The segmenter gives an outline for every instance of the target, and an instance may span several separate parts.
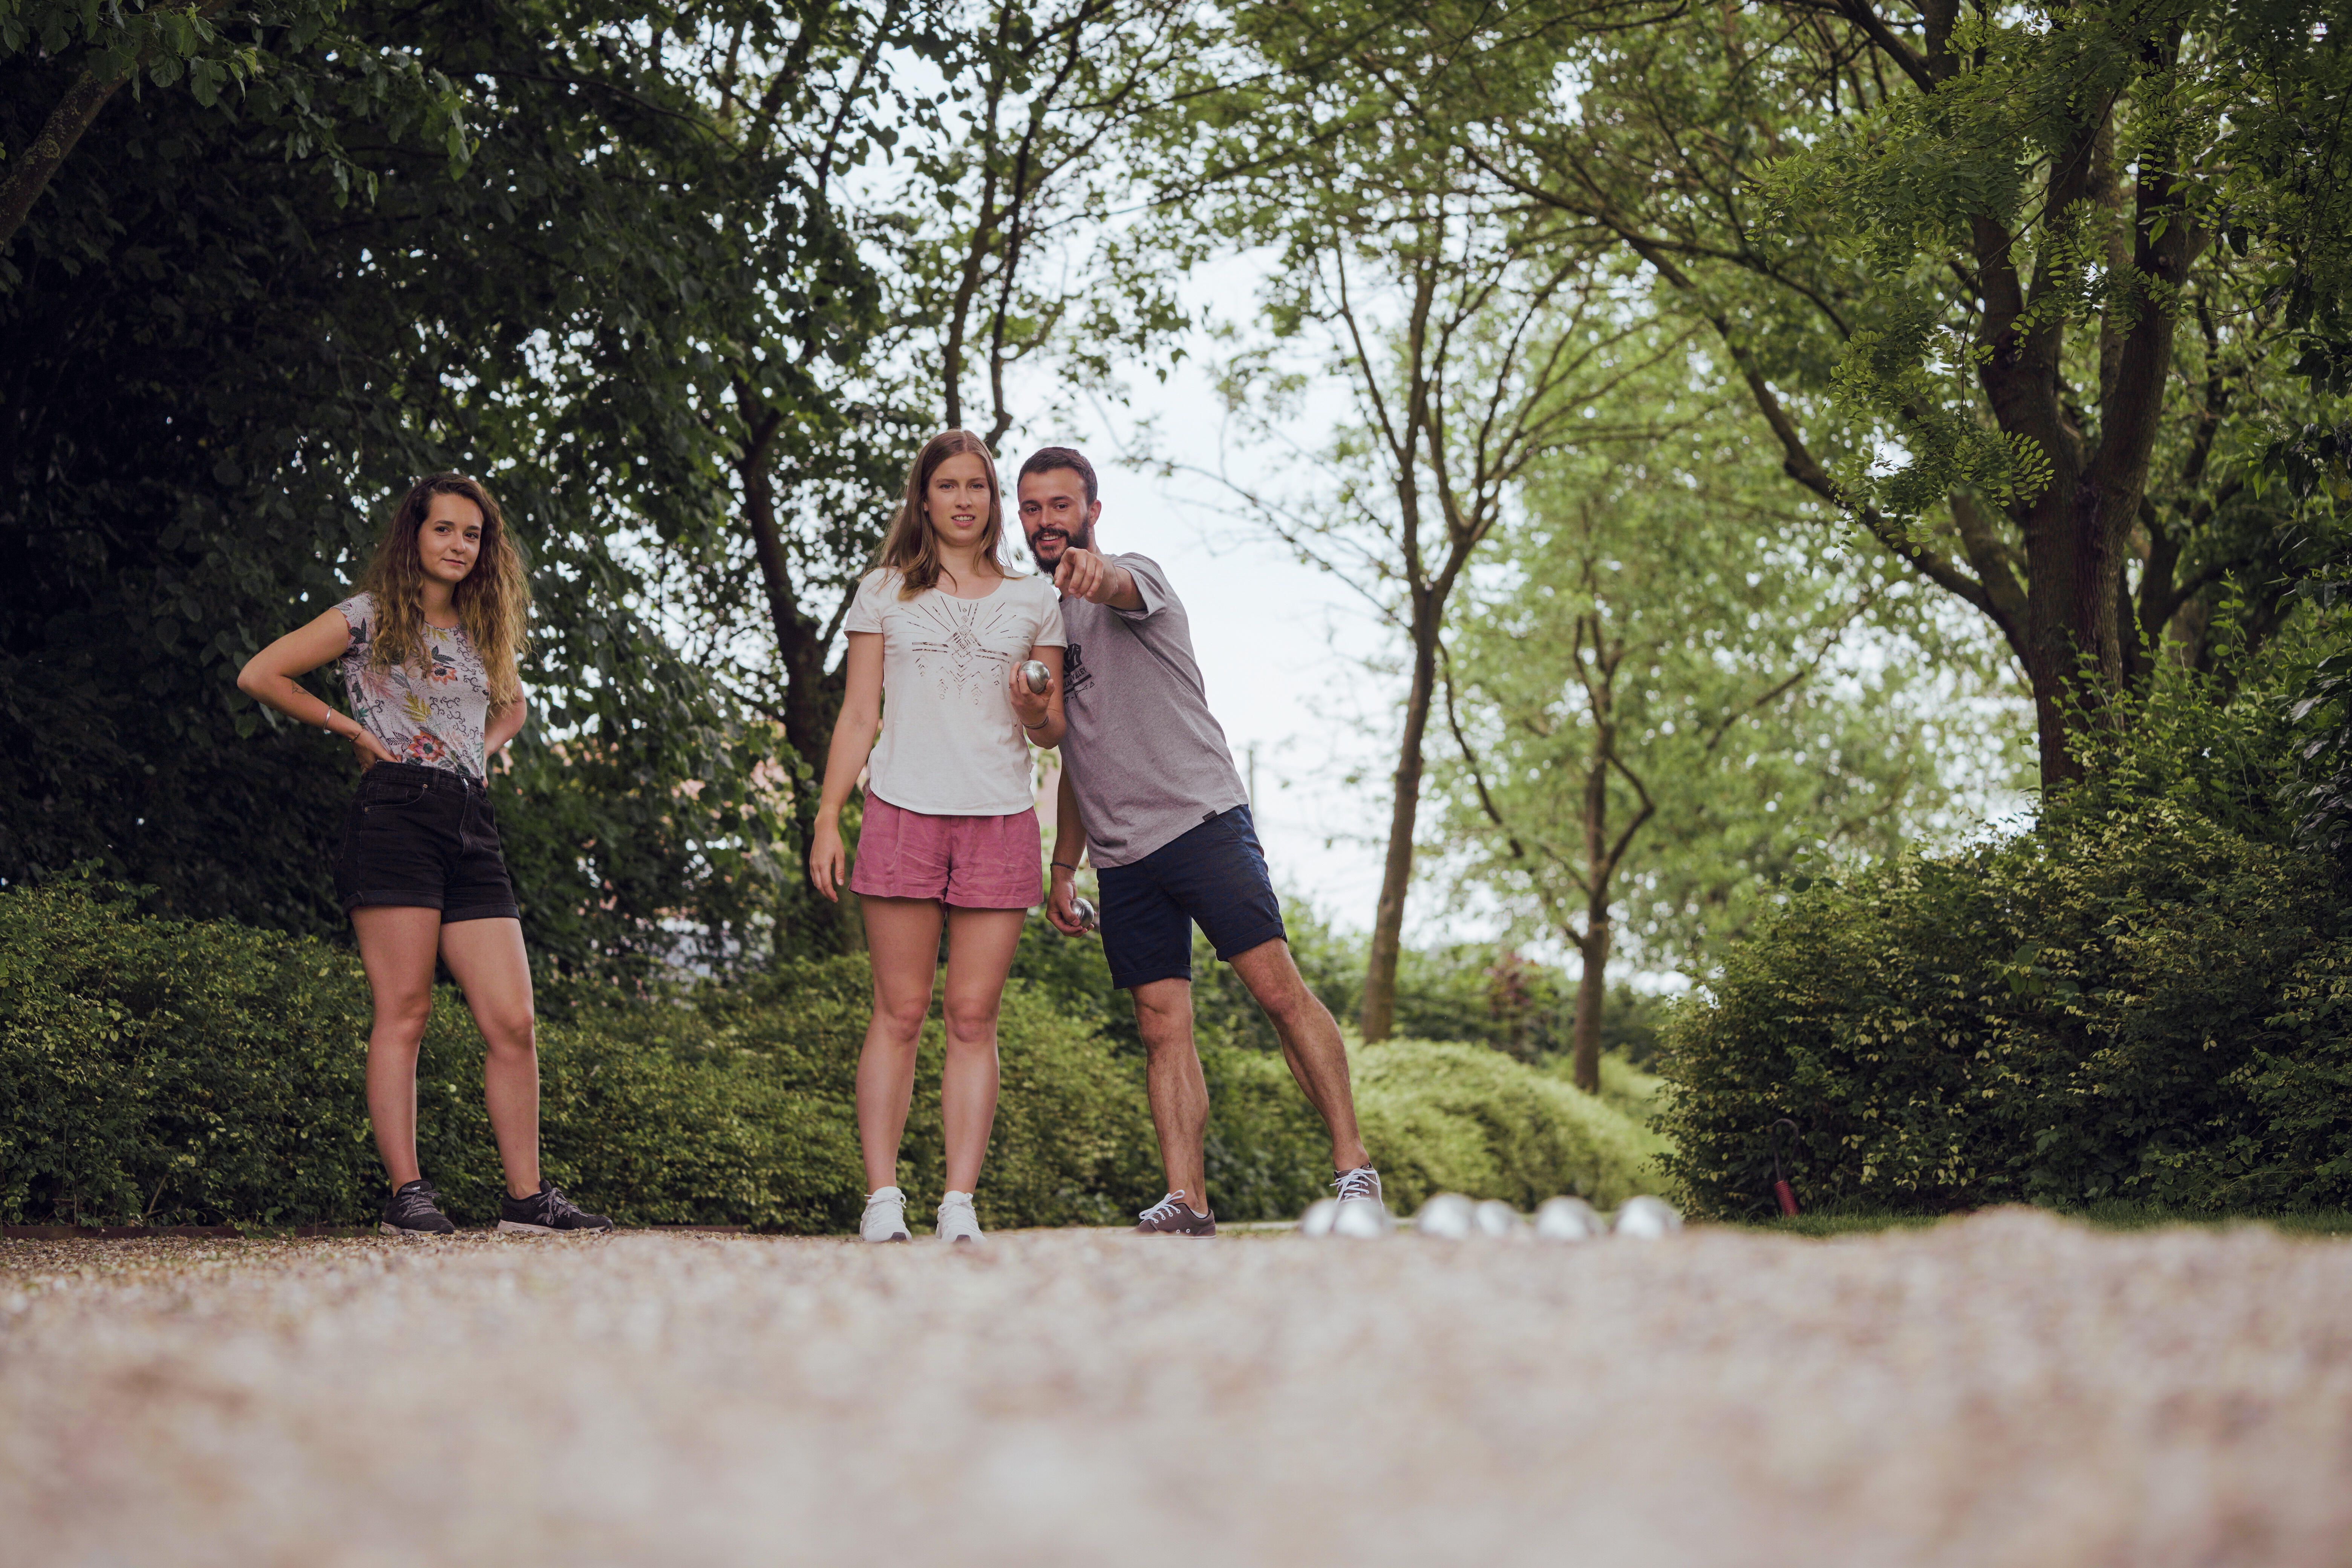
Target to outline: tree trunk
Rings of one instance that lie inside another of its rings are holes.
[[[782,416],[761,402],[750,388],[739,383],[735,395],[750,437],[737,468],[744,490],[744,519],[761,570],[783,682],[781,712],[786,743],[803,765],[807,780],[822,782],[829,752],[832,726],[841,705],[844,681],[840,671],[827,671],[822,628],[800,610],[781,535],[769,459]],[[843,952],[861,952],[866,947],[862,921],[855,898],[844,897],[835,906],[833,924]],[[814,789],[795,784],[792,815],[800,847],[808,844],[817,803]]]
[[[1581,957],[1581,971],[1577,995],[1571,1064],[1574,1086],[1591,1094],[1600,1092],[1599,1064],[1606,985],[1606,974],[1613,931],[1607,901],[1598,898],[1589,906],[1585,933],[1570,932]]]
[[[101,75],[93,69],[85,69],[56,106],[38,136],[16,159],[8,178],[0,184],[0,249],[4,249],[25,223],[35,202],[111,96],[146,62],[148,51],[143,51],[121,71]]]
[[[1394,784],[1391,826],[1381,886],[1371,938],[1360,1024],[1363,1039],[1368,1043],[1387,1039],[1393,1031],[1395,990],[1404,904],[1411,879],[1419,795],[1423,771],[1423,744],[1435,687],[1439,600],[1426,590],[1415,590],[1412,631],[1414,644],[1412,677]]]

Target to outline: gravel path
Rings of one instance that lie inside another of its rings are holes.
[[[1917,1231],[1822,1242],[1724,1231],[1570,1247],[1244,1237],[1202,1245],[1081,1231],[1001,1236],[979,1249],[638,1234],[598,1242],[0,1243],[0,1508],[11,1563],[408,1567],[423,1564],[1521,1564],[2131,1565],[2352,1563],[2352,1242],[2286,1239],[2262,1228],[2105,1234],[2011,1210]]]

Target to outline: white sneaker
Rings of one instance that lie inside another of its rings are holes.
[[[871,1243],[908,1242],[910,1238],[904,1215],[905,1197],[901,1190],[893,1185],[877,1190],[869,1195],[859,1227],[862,1240]]]
[[[972,1194],[950,1191],[946,1194],[937,1211],[936,1235],[942,1240],[959,1243],[976,1243],[982,1239],[982,1232],[974,1210]]]

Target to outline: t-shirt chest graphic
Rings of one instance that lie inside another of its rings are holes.
[[[908,646],[919,679],[932,686],[941,698],[978,708],[996,691],[1005,662],[1027,652],[1034,617],[1013,605],[998,603],[1001,594],[968,602],[933,592],[908,607]]]
[[[1066,693],[1073,696],[1090,688],[1094,682],[1092,673],[1083,662],[1080,645],[1075,640],[1067,645],[1066,652],[1064,682]]]

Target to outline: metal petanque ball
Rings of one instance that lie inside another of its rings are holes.
[[[1607,1235],[1607,1226],[1591,1205],[1577,1196],[1561,1195],[1548,1200],[1537,1209],[1534,1226],[1537,1238],[1549,1241],[1579,1242]]]
[[[1429,1198],[1414,1216],[1412,1226],[1418,1235],[1458,1242],[1471,1235],[1475,1223],[1472,1200],[1454,1193],[1439,1193]]]
[[[1332,1235],[1359,1239],[1370,1239],[1385,1237],[1395,1229],[1395,1219],[1384,1205],[1363,1198],[1339,1202],[1330,1226]]]
[[[1299,1222],[1298,1230],[1301,1235],[1310,1237],[1323,1237],[1330,1235],[1338,1206],[1337,1200],[1328,1197],[1316,1200],[1305,1211]]]
[[[1614,1235],[1640,1239],[1660,1239],[1683,1228],[1682,1219],[1678,1212],[1662,1200],[1649,1195],[1638,1195],[1628,1199],[1616,1214],[1613,1226]]]
[[[1099,927],[1099,916],[1097,908],[1090,900],[1081,896],[1074,896],[1072,902],[1073,916],[1083,931],[1093,931]]]
[[[1528,1235],[1526,1221],[1510,1205],[1498,1200],[1487,1200],[1478,1203],[1474,1211],[1475,1234],[1481,1238],[1495,1240],[1525,1240]]]
[[[1032,659],[1024,662],[1020,668],[1021,676],[1033,693],[1043,694],[1048,690],[1052,683],[1052,673],[1042,661]]]

